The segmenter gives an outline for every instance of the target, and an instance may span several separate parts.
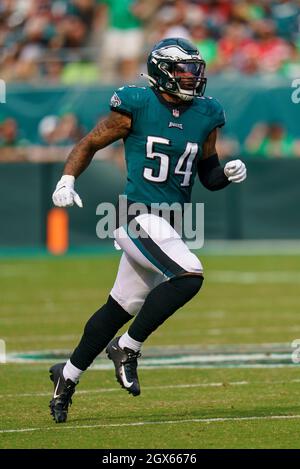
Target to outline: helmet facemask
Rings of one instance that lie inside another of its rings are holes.
[[[196,96],[201,96],[204,94],[207,80],[204,75],[205,69],[205,63],[201,58],[193,59],[176,61],[172,60],[161,59],[157,61],[157,68],[162,72],[160,77],[156,81],[159,89],[177,96],[184,101],[190,101]]]

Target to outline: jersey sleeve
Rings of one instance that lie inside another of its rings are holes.
[[[214,98],[211,98],[211,108],[212,130],[217,127],[222,127],[225,125],[226,121],[225,112],[222,106],[219,102],[219,101]]]
[[[129,115],[134,119],[138,108],[139,108],[140,100],[138,88],[134,86],[124,86],[114,91],[110,101],[110,110],[114,111]]]

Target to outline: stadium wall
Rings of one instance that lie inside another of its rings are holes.
[[[299,204],[300,196],[299,176],[300,172],[300,160],[284,160],[264,161],[254,160],[248,162],[248,178],[246,183],[241,185],[232,185],[220,192],[209,192],[196,182],[193,193],[193,201],[205,202],[205,239],[298,239],[300,232]],[[30,163],[2,163],[0,174],[0,218],[1,222],[0,241],[0,248],[15,247],[44,248],[46,238],[46,223],[48,211],[52,208],[51,194],[64,165],[57,163],[40,164]],[[117,167],[107,162],[94,161],[77,182],[77,188],[84,202],[84,208],[80,209],[76,207],[69,209],[70,235],[70,247],[92,246],[97,247],[105,243],[96,237],[96,225],[100,218],[96,214],[96,207],[101,201],[115,203],[125,184],[125,178]]]
[[[279,122],[288,129],[290,135],[299,138],[300,85],[299,80],[292,80],[271,74],[251,78],[221,75],[209,78],[206,94],[216,97],[223,104],[227,118],[227,122],[224,130],[226,134],[233,135],[242,143],[257,122]],[[75,113],[78,117],[82,126],[87,130],[93,126],[99,117],[109,111],[109,104],[114,88],[110,87],[91,86],[87,87],[79,86],[52,86],[44,87],[20,84],[8,84],[6,103],[0,106],[0,118],[11,117],[16,119],[26,138],[32,143],[40,143],[38,133],[38,127],[42,118],[49,115],[61,115],[67,112]],[[141,86],[146,83],[142,82]]]

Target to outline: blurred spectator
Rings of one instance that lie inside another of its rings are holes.
[[[39,144],[44,145],[54,145],[55,143],[55,132],[58,124],[58,120],[57,116],[51,115],[43,117],[43,118],[39,124],[38,128],[38,132],[40,140]]]
[[[153,29],[148,39],[150,49],[154,43],[156,43],[163,39],[170,37],[181,37],[190,40],[190,34],[185,20],[187,11],[186,10],[186,2],[178,0],[173,2],[163,2],[160,9],[158,9],[154,18]]]
[[[299,27],[299,20],[300,6],[299,2],[288,0],[278,0],[275,2],[271,2],[270,9],[271,7],[271,16],[274,21],[276,25],[277,33],[282,37],[288,39],[292,39],[298,31]]]
[[[211,72],[215,70],[217,66],[218,56],[218,50],[217,41],[212,37],[210,32],[208,28],[203,24],[192,26],[191,31],[191,40],[196,46],[199,50],[206,63],[207,69]]]
[[[300,50],[296,44],[292,43],[290,43],[290,54],[289,58],[284,61],[280,70],[282,74],[291,78],[296,78],[300,77]]]
[[[232,10],[232,16],[236,19],[242,21],[246,23],[257,20],[262,19],[266,16],[266,2],[254,0],[243,0],[234,3]]]
[[[58,55],[54,54],[47,54],[45,62],[41,66],[41,73],[44,78],[49,82],[53,84],[59,84],[61,80],[62,74],[64,67],[62,59]]]
[[[63,70],[63,63],[81,61],[82,51],[89,43],[90,31],[96,6],[94,0],[29,0],[25,1],[17,0],[1,2],[0,10],[0,46],[2,46],[2,53],[0,53],[0,76],[9,81],[27,81],[38,80],[44,77],[53,82],[59,81]]]
[[[281,67],[282,63],[290,58],[291,51],[288,43],[283,39],[276,36],[275,24],[270,20],[261,20],[254,23],[254,27],[257,38],[257,58],[260,65],[260,71],[265,72],[276,72]]]
[[[256,61],[252,69],[249,68],[249,57],[254,56],[256,60],[258,51],[254,41],[250,35],[248,27],[242,22],[235,21],[226,26],[224,33],[218,44],[218,58],[220,62],[220,66],[221,70],[232,69],[236,69],[240,71],[244,71],[249,73],[257,71]]]
[[[206,60],[208,73],[230,72],[246,74],[281,73],[294,76],[299,60],[298,51],[300,43],[300,0],[150,0],[62,0],[0,0],[0,77],[8,81],[39,81],[45,79],[51,83],[91,83],[100,80],[106,83],[136,81],[141,64],[145,62],[146,51],[156,42],[165,37],[177,36],[189,38],[198,46]]]
[[[64,18],[58,26],[58,31],[62,37],[62,45],[67,48],[71,48],[75,49],[78,48],[84,44],[87,37],[88,32],[87,25],[79,17],[75,16],[68,16]]]
[[[234,5],[234,1],[230,0],[216,0],[206,1],[196,0],[196,3],[202,12],[203,16],[206,20],[209,27],[214,35],[219,38],[222,31],[226,25],[232,21],[232,13]]]
[[[7,147],[11,147],[24,146],[28,145],[28,141],[20,136],[17,123],[15,119],[11,118],[5,118],[0,124],[0,148]]]
[[[273,123],[260,123],[254,126],[254,127],[245,141],[245,153],[249,155],[270,158],[300,157],[300,141],[289,135],[282,125],[282,124],[275,122]]]
[[[73,145],[82,138],[83,134],[82,130],[79,125],[77,117],[74,113],[69,112],[62,115],[58,122],[55,138],[57,145]]]
[[[73,113],[69,112],[70,113],[66,113],[60,117],[54,115],[50,115],[43,118],[40,123],[38,128],[40,139],[40,144],[47,146],[72,146],[83,137],[83,131],[79,125],[77,117]]]
[[[79,17],[88,28],[91,25],[95,11],[95,0],[72,0],[70,1],[65,1],[66,7],[66,13]],[[61,1],[62,0],[55,2],[60,5]]]
[[[97,0],[101,6],[107,17],[107,28],[103,35],[103,44],[101,50],[100,62],[102,74],[101,76],[102,82],[109,83],[116,79],[127,82],[136,79],[143,47],[143,31],[138,2],[134,0]]]

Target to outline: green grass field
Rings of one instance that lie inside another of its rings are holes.
[[[205,268],[205,284],[200,294],[171,318],[152,336],[145,346],[144,355],[157,354],[159,360],[173,350],[193,351],[194,355],[201,353],[217,354],[223,357],[228,353],[238,353],[236,364],[212,362],[210,367],[192,363],[178,367],[154,366],[141,366],[139,374],[142,388],[141,396],[134,398],[118,387],[109,361],[103,358],[94,369],[89,370],[81,380],[66,425],[57,425],[51,420],[48,410],[52,387],[48,377],[48,368],[55,360],[15,363],[11,361],[0,366],[0,448],[276,448],[300,448],[298,432],[300,416],[300,365],[291,366],[292,341],[300,337],[299,304],[300,270],[300,255],[275,256],[208,256],[201,257]],[[66,355],[76,345],[86,320],[105,300],[114,279],[118,264],[118,256],[49,258],[0,259],[1,298],[0,317],[0,338],[5,339],[9,361],[14,353],[33,352],[31,356],[55,353]],[[256,367],[246,367],[242,354],[264,350],[266,365],[257,357]],[[277,360],[277,366],[270,366],[269,359],[276,350],[284,351]]]

